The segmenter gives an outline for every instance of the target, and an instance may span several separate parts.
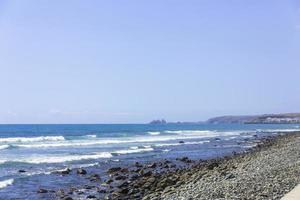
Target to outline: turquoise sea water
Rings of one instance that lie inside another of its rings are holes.
[[[155,125],[138,125],[132,124],[120,125],[117,124],[113,125],[0,125],[0,199],[41,199],[35,192],[40,186],[52,188],[81,184],[83,180],[78,180],[71,176],[60,181],[52,172],[63,169],[67,167],[73,168],[82,167],[95,167],[99,168],[116,163],[123,165],[127,165],[135,161],[148,162],[146,161],[157,160],[166,158],[171,159],[182,156],[188,156],[194,159],[204,159],[226,155],[233,151],[242,151],[251,147],[251,141],[261,136],[268,135],[273,135],[283,131],[286,132],[300,129],[300,126],[296,124],[285,124],[281,125],[271,124],[207,124],[191,125],[177,124]],[[24,174],[19,172],[20,169],[25,170]]]

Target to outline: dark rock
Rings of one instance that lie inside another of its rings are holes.
[[[48,190],[40,188],[37,192],[38,193],[48,193]]]
[[[152,172],[150,171],[146,171],[148,172],[144,172],[143,176],[147,177],[152,175]]]
[[[25,173],[27,171],[22,169],[17,171],[20,173]]]
[[[140,177],[139,175],[135,174],[131,176],[130,179],[132,181],[133,181]]]
[[[96,199],[97,197],[93,195],[89,195],[88,194],[87,199]]]
[[[187,163],[191,163],[192,161],[187,157],[181,157],[183,158],[178,158],[175,160],[181,161]]]
[[[114,179],[117,180],[124,180],[128,178],[125,176],[119,175],[121,176],[118,176]]]
[[[235,175],[234,175],[230,173],[231,174],[227,174],[225,178],[226,180],[235,178]]]
[[[74,199],[68,196],[66,197],[64,197],[63,200],[72,200]]]
[[[97,174],[92,174],[89,178],[89,180],[94,182],[99,181],[101,180],[100,176]]]
[[[215,138],[216,141],[220,141],[222,139],[218,138]]]
[[[94,188],[96,186],[85,185],[84,188],[85,189],[89,190]]]
[[[138,162],[136,162],[135,164],[135,168],[136,167],[140,168],[144,166],[142,165]]]
[[[57,172],[63,175],[66,175],[70,173],[71,171],[71,169],[67,168],[67,169],[59,171]]]
[[[113,179],[109,179],[105,182],[108,184],[112,183],[113,181]]]
[[[182,143],[186,143],[183,141],[179,141],[179,143],[184,144]]]
[[[106,189],[99,189],[98,192],[101,193],[106,193],[107,192]]]
[[[126,187],[128,186],[130,182],[126,181],[124,182],[117,187],[121,188]]]
[[[77,174],[84,175],[88,174],[87,173],[87,171],[81,168],[77,169]]]
[[[157,166],[157,164],[155,162],[147,166],[149,168],[156,168]]]
[[[115,168],[111,168],[106,172],[110,174],[115,173],[121,170],[123,168],[119,167],[113,167]]]
[[[130,191],[129,190],[128,188],[122,188],[119,192],[119,193],[126,194]]]
[[[122,168],[120,171],[120,172],[125,173],[129,173],[129,169],[127,168]]]
[[[214,162],[210,163],[207,167],[207,169],[212,170],[216,167],[218,167],[218,163],[217,162]]]

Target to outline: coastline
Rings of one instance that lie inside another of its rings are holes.
[[[163,160],[145,164],[135,163],[130,167],[118,167],[110,168],[107,172],[109,178],[103,179],[95,174],[90,174],[83,169],[77,169],[77,174],[86,176],[93,182],[97,182],[97,186],[87,185],[69,188],[64,190],[52,191],[55,198],[64,199],[68,200],[85,198],[90,199],[142,199],[146,200],[155,199],[260,199],[279,199],[294,188],[300,181],[300,132],[294,132],[292,133],[282,133],[277,136],[265,137],[258,142],[257,146],[238,154],[233,152],[232,156],[208,160],[191,160],[187,157],[179,158],[175,161]],[[39,193],[49,192],[41,189]],[[62,173],[70,173],[68,172],[59,172]]]

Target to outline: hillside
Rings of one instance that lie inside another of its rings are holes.
[[[300,123],[300,113],[288,113],[284,114],[269,114],[259,115],[239,116],[223,116],[212,118],[208,120],[207,119],[207,123],[212,123],[216,124],[225,123],[249,123],[247,124],[254,123],[262,123],[273,124],[292,123]]]

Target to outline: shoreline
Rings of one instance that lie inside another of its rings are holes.
[[[118,167],[110,168],[107,172],[108,178],[104,179],[96,174],[89,174],[85,169],[77,169],[77,174],[85,176],[93,182],[98,184],[73,187],[65,190],[51,191],[55,198],[68,200],[84,198],[89,199],[162,199],[239,199],[243,198],[252,199],[279,199],[295,187],[300,181],[300,157],[293,158],[289,161],[289,156],[286,155],[287,151],[295,151],[297,157],[300,153],[300,132],[294,132],[292,133],[282,133],[275,136],[268,136],[260,140],[256,146],[241,153],[234,153],[230,156],[225,156],[220,158],[205,160],[191,160],[187,157],[179,158],[174,161],[164,160],[143,164],[136,162],[130,167]],[[262,177],[265,175],[272,175],[272,167],[267,165],[262,167],[257,161],[265,162],[276,166],[284,170],[285,169],[282,163],[276,164],[277,160],[268,156],[282,151],[285,158],[281,158],[280,162],[291,161],[296,159],[296,166],[291,163],[287,163],[287,167],[291,165],[294,167],[291,173],[296,177],[292,178],[290,173],[285,175],[285,171],[279,172],[277,167],[273,181],[269,176],[265,179],[270,181],[253,182],[258,172]],[[251,165],[254,174],[246,170]],[[256,189],[250,192],[251,186],[258,185]],[[40,189],[39,193],[47,193],[48,190]],[[299,147],[296,145],[289,147],[293,142],[297,143]],[[61,171],[62,174],[70,172]],[[258,171],[255,167],[260,167]],[[274,182],[275,186],[270,182]],[[275,187],[276,191],[272,191]]]

